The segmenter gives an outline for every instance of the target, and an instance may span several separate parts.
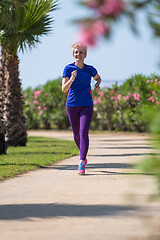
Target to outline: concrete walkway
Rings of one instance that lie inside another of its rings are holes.
[[[151,152],[147,136],[143,134],[134,134],[108,133],[110,134],[94,135],[90,135],[90,147],[88,157],[88,163],[85,176],[81,176],[77,175],[78,157],[73,157],[62,161],[46,168],[28,173],[10,180],[0,183],[0,240],[81,240],[150,240],[160,240],[160,201],[156,201],[152,202],[148,201],[149,195],[155,192],[155,182],[153,176],[139,175],[137,170],[133,168],[133,163],[137,162]],[[29,135],[47,136],[68,139],[72,139],[72,132],[39,131],[39,132],[30,131]]]

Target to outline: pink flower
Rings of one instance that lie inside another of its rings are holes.
[[[101,97],[99,97],[98,100],[99,103],[101,103]]]
[[[139,94],[138,93],[134,93],[133,95],[135,100],[140,101]]]
[[[92,30],[95,34],[96,35],[106,35],[109,31],[109,25],[107,25],[104,21],[100,20],[96,21],[92,26]]]
[[[45,107],[42,109],[46,111],[47,109],[47,107]]]
[[[83,42],[90,46],[94,46],[96,44],[97,38],[100,35],[106,35],[108,34],[110,29],[109,30],[109,25],[102,20],[97,20],[90,24],[90,26],[86,25],[86,23],[81,24],[82,29],[78,35],[78,40]]]
[[[159,79],[155,79],[155,82],[159,81],[157,80]]]
[[[36,100],[34,100],[33,103],[37,105],[39,102]]]
[[[94,99],[94,103],[95,105],[99,103],[101,103],[101,96],[97,98],[95,95]]]
[[[116,99],[114,96],[111,96],[111,99],[112,101]]]
[[[122,98],[126,101],[127,101],[127,97],[125,96]]]
[[[43,113],[43,111],[41,111],[40,110],[39,115],[42,115]]]
[[[117,97],[118,100],[122,99],[121,98],[121,94],[118,94]]]
[[[106,16],[107,15],[111,15],[116,16],[120,14],[120,13],[124,11],[124,6],[125,6],[124,2],[123,2],[120,0],[105,0],[103,6],[102,4],[100,8],[99,9],[99,10],[101,14]]]
[[[98,101],[96,100],[94,100],[94,105],[97,105],[98,103]]]
[[[126,4],[121,0],[102,0],[104,1],[96,0],[91,0],[84,3],[89,7],[93,9],[102,15],[106,16],[109,15],[117,16],[119,14],[124,11],[124,8]]]
[[[98,100],[96,96],[94,98],[94,104],[97,105],[98,104]]]
[[[41,106],[38,106],[37,109],[40,110],[41,110]]]
[[[155,93],[156,92],[152,91],[152,94],[155,95]]]
[[[99,91],[98,93],[101,97],[102,95],[103,97],[104,93],[103,91]]]
[[[124,100],[128,101],[129,100],[129,96],[124,96],[124,98],[123,96]]]
[[[34,98],[37,99],[39,95],[40,96],[42,92],[42,90],[38,90],[40,91],[35,91],[34,94]]]
[[[156,101],[157,106],[160,102],[158,101]]]
[[[78,40],[83,42],[90,46],[94,46],[96,43],[96,36],[94,32],[93,33],[92,29],[88,28],[83,28],[85,29],[82,29],[78,36]]]
[[[153,101],[151,100],[153,100],[153,96],[152,96],[148,98],[150,99],[149,100]]]
[[[150,80],[147,80],[147,83],[150,83]]]

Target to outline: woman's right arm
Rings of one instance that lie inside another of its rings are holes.
[[[77,74],[77,71],[76,70],[71,73],[71,77],[70,78],[66,77],[63,77],[62,80],[62,92],[65,93],[69,90],[73,82],[74,81]]]

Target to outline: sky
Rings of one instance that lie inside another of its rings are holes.
[[[124,20],[115,25],[112,36],[110,40],[105,39],[101,39],[95,47],[89,47],[87,57],[84,62],[87,64],[93,65],[97,70],[102,79],[102,86],[108,87],[117,82],[119,85],[128,78],[135,74],[141,73],[145,75],[150,75],[151,73],[155,73],[159,74],[160,70],[158,67],[158,63],[160,56],[160,45],[157,39],[154,38],[150,29],[147,24],[143,14],[139,14],[138,20],[138,24],[140,31],[140,35],[136,36],[132,33],[126,21]],[[19,52],[20,64],[19,68],[20,72],[20,77],[23,89],[30,87],[34,88],[45,83],[49,80],[53,80],[62,76],[63,69],[68,64],[74,61],[72,54],[72,44],[77,40],[77,36],[79,29],[77,25],[72,23],[72,20],[87,16],[92,13],[87,9],[77,4],[77,0],[59,0],[59,9],[52,13],[54,20],[52,33],[48,36],[41,37],[41,43],[37,45],[37,47],[23,54]]]

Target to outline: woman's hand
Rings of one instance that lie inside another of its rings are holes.
[[[62,92],[66,93],[70,88],[75,79],[75,78],[77,75],[77,70],[76,70],[71,73],[71,77],[70,78],[66,77],[63,77],[62,82]]]
[[[77,75],[77,70],[76,70],[72,72],[71,75],[72,80],[74,81]]]
[[[95,91],[99,91],[100,89],[101,77],[100,79],[99,73],[98,75],[97,73],[95,77],[93,77],[96,82],[95,85]]]
[[[100,87],[98,81],[95,85],[95,90],[97,93],[100,89]]]

